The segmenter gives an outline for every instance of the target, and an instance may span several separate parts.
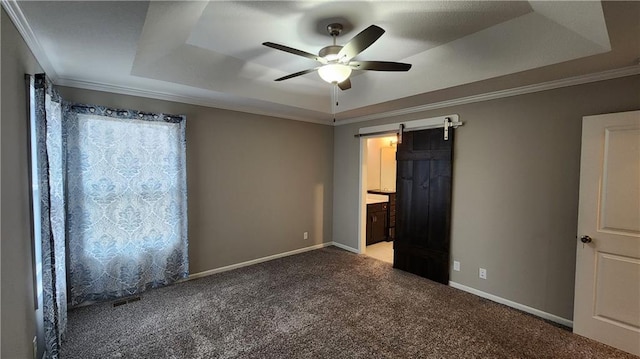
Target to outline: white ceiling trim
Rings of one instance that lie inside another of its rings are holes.
[[[604,48],[584,35],[577,33],[561,23],[569,15],[567,10],[555,21],[536,12],[531,13],[509,20],[404,59],[404,62],[418,64],[408,73],[399,74],[385,73],[376,76],[353,79],[352,83],[354,87],[363,87],[369,89],[384,89],[384,91],[349,91],[342,95],[342,107],[345,111],[389,101],[512,74],[599,54],[605,52]],[[606,33],[607,29],[594,21],[593,32],[597,34]],[[584,14],[588,18],[598,18],[597,6]],[[570,5],[568,11],[582,4],[578,2]],[[421,81],[411,81],[411,79],[424,79]]]
[[[28,47],[51,81],[56,85],[74,87],[91,90],[143,97],[170,101],[242,112],[319,124],[330,125],[329,119],[323,120],[272,112],[255,110],[240,106],[232,106],[215,100],[200,98],[183,96],[155,91],[146,90],[129,87],[104,84],[67,78],[61,78],[54,69],[46,53],[36,37],[26,18],[18,5],[16,0],[0,0],[3,7],[15,25]]]
[[[54,83],[55,85],[73,87],[78,88],[119,94],[149,98],[195,105],[254,114],[273,117],[332,126],[329,120],[319,120],[310,118],[295,116],[273,112],[257,110],[241,106],[232,106],[226,103],[204,98],[200,98],[189,96],[182,96],[168,93],[128,87],[105,84],[66,78],[59,78]]]
[[[45,52],[27,21],[22,11],[18,5],[16,0],[1,0],[2,5],[9,16],[24,39],[27,45],[49,78],[54,82],[58,77]]]
[[[339,126],[354,123],[417,113],[425,111],[479,102],[532,93],[572,86],[613,79],[640,74],[640,66],[636,65],[622,68],[589,74],[568,78],[530,85],[503,90],[449,100],[396,110],[363,116],[355,117],[337,121],[333,126]]]
[[[123,86],[117,86],[59,77],[42,47],[28,23],[16,0],[0,0],[2,5],[37,60],[54,84],[92,90],[164,100],[262,115],[332,126],[336,126],[416,113],[424,111],[491,100],[571,86],[601,81],[640,74],[640,66],[632,66],[531,85],[476,95],[375,114],[349,118],[332,123],[324,120],[310,118],[276,112],[259,110],[240,105],[236,106],[209,99],[178,95]]]
[[[15,25],[28,47],[51,81],[56,85],[73,87],[91,90],[107,92],[176,102],[255,114],[325,125],[332,125],[328,116],[325,120],[267,111],[258,110],[244,106],[235,106],[219,101],[208,99],[177,95],[163,92],[147,90],[124,86],[118,86],[68,78],[61,78],[54,69],[46,53],[36,37],[26,18],[18,5],[16,0],[0,0],[3,7]]]
[[[326,125],[339,126],[354,123],[417,113],[425,111],[509,97],[556,89],[566,87],[636,75],[640,75],[640,66],[636,65],[627,67],[552,81],[465,97],[432,103],[423,105],[340,120],[334,123],[329,123],[324,120],[318,120],[263,111],[256,111],[240,106],[230,106],[224,103],[215,101],[209,99],[181,96],[173,94],[126,87],[102,84],[72,79],[60,78],[53,83],[57,85],[143,97],[217,108],[255,114]]]

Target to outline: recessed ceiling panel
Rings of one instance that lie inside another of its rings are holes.
[[[385,36],[361,55],[362,59],[373,59],[400,60],[478,31],[531,12],[532,8],[527,1],[496,2],[460,1],[424,1],[402,2],[398,1],[358,2],[347,2],[242,1],[238,2],[212,2],[205,8],[187,40],[189,44],[204,48],[251,62],[292,72],[301,67],[310,66],[307,59],[284,55],[260,45],[266,41],[278,43],[315,54],[324,46],[331,45],[332,39],[327,32],[326,25],[333,21],[342,22],[346,29],[337,39],[338,45],[343,45],[359,32],[370,25],[375,24],[387,30]]]
[[[313,120],[329,120],[333,118],[332,111],[341,112],[569,61],[612,51],[601,2],[527,1],[220,1],[96,2],[92,1],[38,2],[17,2],[47,59],[55,81],[87,87],[101,86],[115,91],[178,98],[193,98],[222,107],[231,107],[252,112]],[[331,109],[332,85],[322,81],[315,72],[276,83],[275,78],[318,66],[315,61],[263,46],[263,42],[270,41],[316,54],[322,47],[333,43],[325,28],[330,22],[340,22],[346,28],[336,42],[342,46],[361,31],[375,23],[387,32],[354,59],[405,62],[414,65],[409,72],[353,71],[351,89],[338,92],[340,107]]]
[[[374,76],[361,76],[353,79],[353,88],[377,88],[385,90],[374,92],[349,91],[344,93],[342,102],[344,111],[358,108],[360,103],[366,101],[378,103],[406,97],[412,94],[434,91],[523,71],[606,52],[599,44],[538,13],[533,12],[518,18],[513,19],[407,58],[405,61],[414,64],[410,72],[401,74],[391,73],[381,73]],[[606,28],[599,30],[606,32]]]
[[[148,2],[113,1],[109,2],[93,1],[24,1],[19,4],[28,19],[31,28],[57,74],[61,76],[96,81],[102,81],[116,77],[128,76],[137,47],[136,42],[142,29],[146,17]]]

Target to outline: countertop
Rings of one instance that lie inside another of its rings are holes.
[[[373,194],[378,194],[385,195],[394,194],[397,192],[395,191],[386,190],[376,189],[372,189],[367,191],[367,192]]]
[[[389,199],[388,195],[375,193],[367,193],[366,202],[367,204],[384,203],[389,201]]]

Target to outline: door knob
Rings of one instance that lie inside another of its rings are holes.
[[[585,235],[581,237],[580,240],[583,244],[591,243],[592,242],[592,238],[589,236],[587,235]]]

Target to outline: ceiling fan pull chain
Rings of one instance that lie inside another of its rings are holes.
[[[338,84],[334,83],[331,88],[331,105],[333,118],[333,122],[337,121],[336,120],[335,116],[336,112],[337,104],[338,106],[337,97],[337,85]]]

